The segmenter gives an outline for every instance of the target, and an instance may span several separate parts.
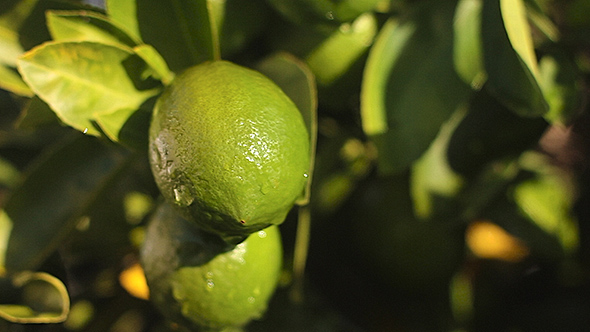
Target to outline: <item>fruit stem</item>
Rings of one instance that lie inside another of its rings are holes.
[[[296,233],[294,253],[293,264],[293,283],[290,295],[291,300],[295,303],[299,303],[303,302],[304,296],[304,276],[309,246],[311,222],[311,215],[309,205],[300,206],[298,212],[298,221]]]

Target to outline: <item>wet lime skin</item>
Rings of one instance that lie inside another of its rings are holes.
[[[168,319],[186,327],[217,331],[240,327],[263,315],[278,283],[282,265],[282,247],[280,234],[277,225],[255,232],[237,246],[229,245],[217,236],[203,231],[194,224],[179,216],[176,210],[168,204],[162,204],[156,212],[147,229],[145,242],[141,252],[142,263],[150,290],[150,299]]]
[[[225,61],[213,61],[199,64],[178,75],[172,83],[159,98],[155,106],[150,129],[150,160],[155,180],[166,200],[176,206],[183,216],[198,223],[200,227],[218,234],[236,244],[251,233],[282,222],[295,202],[302,194],[307,180],[309,165],[309,141],[306,126],[298,109],[283,91],[270,80],[256,71]]]

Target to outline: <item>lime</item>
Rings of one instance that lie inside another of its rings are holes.
[[[236,328],[247,324],[250,320],[258,318],[265,312],[269,300],[277,286],[282,264],[282,247],[279,230],[275,225],[251,234],[246,240],[235,246],[226,243],[216,235],[204,232],[193,223],[179,216],[176,210],[168,204],[162,204],[156,212],[147,229],[145,242],[141,252],[142,263],[150,291],[151,301],[172,321],[190,328],[198,327],[213,330]]]
[[[153,173],[160,190],[167,201],[174,204],[187,219],[195,221],[206,230],[220,234],[229,242],[238,243],[251,233],[282,222],[295,202],[303,193],[309,171],[309,141],[306,126],[298,109],[283,91],[268,78],[256,71],[225,61],[213,61],[197,65],[178,75],[156,103],[150,129],[150,159]]]

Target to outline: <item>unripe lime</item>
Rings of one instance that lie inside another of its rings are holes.
[[[163,204],[156,212],[148,227],[145,242],[141,252],[142,263],[150,290],[150,299],[170,320],[190,328],[197,326],[206,329],[218,330],[243,326],[253,319],[259,318],[265,312],[269,300],[277,286],[282,264],[282,246],[278,228],[274,226],[251,234],[246,240],[235,246],[226,243],[216,235],[204,232],[193,223],[183,218],[168,204]]]
[[[215,61],[199,64],[178,75],[156,103],[150,129],[150,161],[156,181],[164,197],[176,206],[187,219],[196,221],[202,227],[236,243],[251,233],[282,222],[295,202],[303,193],[309,167],[309,138],[303,118],[294,103],[272,81],[256,71],[225,61]]]

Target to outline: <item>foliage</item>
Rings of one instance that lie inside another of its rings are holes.
[[[146,299],[145,280],[137,264],[147,224],[161,198],[150,170],[148,159],[148,128],[155,100],[183,70],[203,62],[224,59],[259,71],[273,80],[297,105],[308,128],[313,163],[304,197],[281,226],[285,262],[280,285],[264,318],[247,325],[246,331],[432,331],[575,330],[588,325],[589,300],[588,183],[588,85],[590,81],[590,20],[587,0],[319,0],[116,0],[94,1],[58,0],[3,0],[0,11],[0,331],[183,331],[183,327],[167,322]]]

